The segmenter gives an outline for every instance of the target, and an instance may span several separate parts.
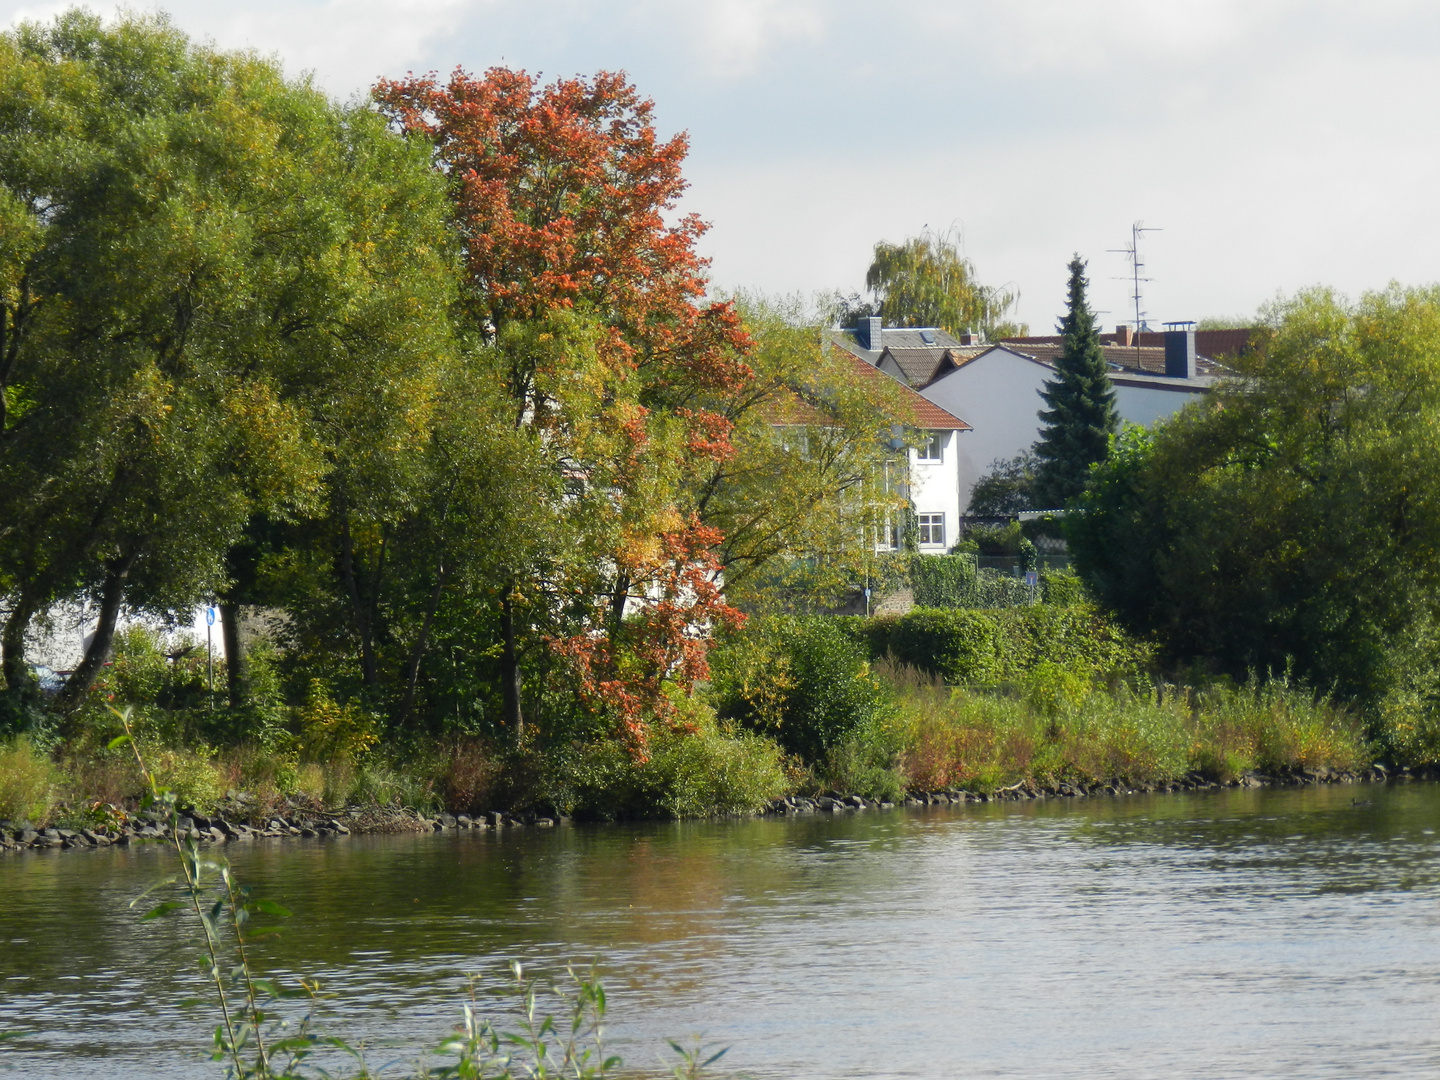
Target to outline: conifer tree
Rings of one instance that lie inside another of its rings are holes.
[[[1095,320],[1086,298],[1085,262],[1077,255],[1069,263],[1067,312],[1059,324],[1064,346],[1056,361],[1056,376],[1048,381],[1039,393],[1049,408],[1039,413],[1044,425],[1034,451],[1039,460],[1033,491],[1037,507],[1060,508],[1085,489],[1091,464],[1107,459],[1110,439],[1118,427],[1118,415]]]

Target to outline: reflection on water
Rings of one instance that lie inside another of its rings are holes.
[[[613,1041],[633,1064],[650,1064],[665,1037],[698,1034],[733,1047],[726,1063],[763,1077],[1104,1076],[1326,1077],[1435,1075],[1440,1069],[1439,786],[1422,785],[1222,793],[813,818],[469,835],[356,838],[228,849],[240,877],[296,911],[283,937],[267,945],[262,967],[317,976],[336,995],[326,1026],[376,1046],[378,1058],[407,1060],[451,1026],[466,972],[500,975],[510,957],[549,972],[598,960],[610,991]],[[170,867],[162,848],[26,855],[0,860],[0,1028],[32,1032],[0,1053],[0,1074],[45,1080],[91,1075],[129,1079],[220,1075],[203,1060],[210,1014],[177,1003],[204,992],[184,923],[138,923],[129,900]]]

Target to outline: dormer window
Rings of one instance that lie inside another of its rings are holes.
[[[928,432],[926,441],[917,449],[917,460],[923,462],[938,463],[943,461],[943,449],[945,438],[944,432]]]

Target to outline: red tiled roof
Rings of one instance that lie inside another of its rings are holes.
[[[909,405],[914,417],[915,426],[920,429],[933,430],[972,430],[970,425],[924,397],[898,380],[893,379],[866,361],[832,342],[833,346],[843,359],[848,362],[858,378],[867,379],[886,379],[892,382]]]

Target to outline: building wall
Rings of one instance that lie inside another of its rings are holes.
[[[944,553],[958,538],[957,532],[962,505],[960,499],[959,463],[963,458],[963,445],[972,433],[961,431],[946,431],[938,433],[942,436],[942,458],[940,462],[920,461],[916,450],[910,450],[910,474],[911,496],[917,514],[944,514],[945,543],[939,545],[921,545],[920,550],[925,553]]]
[[[957,505],[962,509],[968,506],[971,491],[994,461],[1012,458],[1030,448],[1036,439],[1039,426],[1038,411],[1044,405],[1037,393],[1051,372],[1049,368],[1001,349],[982,355],[920,390],[923,396],[970,424],[974,430],[964,433],[957,452]]]
[[[1175,390],[1125,385],[1116,383],[1115,388],[1117,407],[1121,417],[1126,422],[1148,427],[1157,420],[1171,415],[1186,404],[1196,399],[1198,391],[1188,390]]]
[[[1039,413],[1045,404],[1038,394],[1054,369],[999,347],[976,358],[918,391],[925,397],[973,426],[960,440],[957,458],[958,507],[967,509],[974,486],[997,460],[1011,459],[1031,448],[1038,439],[1041,425]],[[1188,391],[1116,385],[1117,407],[1123,420],[1146,426],[1175,412],[1202,390],[1197,388]]]

